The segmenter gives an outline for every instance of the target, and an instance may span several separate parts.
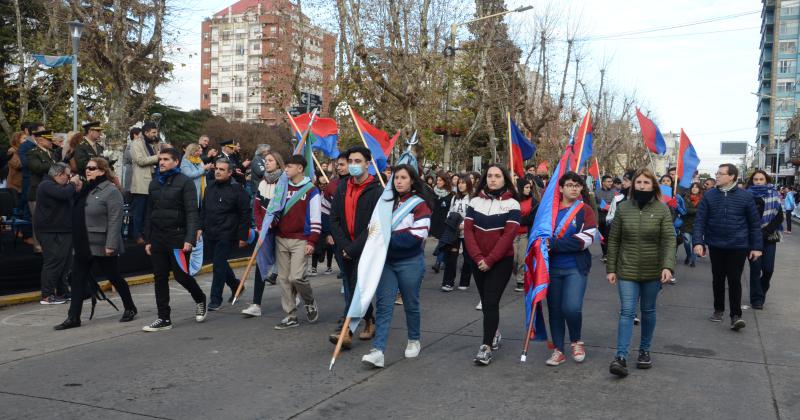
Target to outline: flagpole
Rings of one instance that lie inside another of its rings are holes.
[[[369,147],[366,141],[359,125],[355,117],[355,115],[351,107],[348,104],[348,109],[359,133],[361,139],[364,145],[369,149]],[[381,176],[380,177],[381,172],[378,167],[374,157],[371,157],[371,161],[376,171],[376,176],[380,182],[384,189],[386,185]]]
[[[351,317],[347,316],[342,326],[339,336],[329,367],[329,371],[332,370],[336,360],[340,353],[345,335],[349,333],[349,325],[351,321]]]
[[[508,135],[508,141],[509,163],[509,169],[512,174],[514,173],[513,149],[512,143],[511,122],[510,112],[507,112]]]
[[[536,304],[532,303],[530,320],[529,323],[524,340],[524,345],[522,354],[520,358],[520,362],[524,363],[527,359],[527,355],[530,341],[530,336],[532,332],[533,328]]]
[[[312,157],[315,164],[322,174],[323,178],[325,179],[326,183],[329,183],[330,181],[322,168],[320,163],[315,156],[312,150]],[[296,132],[300,133],[301,132],[298,127],[295,120],[294,119],[288,111],[287,110],[287,115],[292,125]]]

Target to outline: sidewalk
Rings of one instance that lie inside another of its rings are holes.
[[[370,349],[369,343],[355,340],[353,351],[343,351],[332,373],[327,370],[333,346],[326,340],[343,308],[339,281],[332,275],[311,278],[321,313],[319,322],[310,325],[300,313],[301,327],[277,332],[273,327],[282,318],[277,287],[267,286],[262,318],[244,319],[238,313],[251,300],[252,278],[242,302],[210,314],[204,324],[194,323],[192,299],[176,283],[171,285],[174,330],[161,333],[143,333],[140,328],[156,317],[152,285],[133,286],[132,290],[140,314],[133,323],[118,324],[120,314],[101,301],[94,320],[88,321],[88,306],[84,309],[83,327],[58,333],[51,328],[65,318],[67,307],[26,304],[0,309],[0,418],[281,418],[575,418],[800,419],[800,352],[796,348],[800,330],[799,235],[787,235],[778,248],[777,268],[764,312],[743,311],[747,327],[739,333],[707,320],[712,311],[710,264],[703,258],[693,270],[681,264],[684,250],[679,251],[678,285],[665,287],[658,303],[658,322],[652,352],[654,367],[647,371],[632,369],[629,377],[620,381],[607,372],[615,350],[618,299],[615,288],[607,284],[599,258],[594,259],[584,307],[583,339],[587,346],[587,359],[581,366],[570,361],[554,369],[543,364],[549,353],[543,343],[532,343],[526,364],[519,363],[524,326],[522,298],[511,282],[502,302],[501,321],[504,343],[490,367],[476,367],[471,363],[480,342],[482,314],[474,309],[479,299],[474,285],[467,291],[439,292],[441,277],[428,269],[422,292],[422,351],[418,360],[404,360],[405,316],[397,305],[386,355],[387,368],[369,371],[359,360]],[[210,274],[198,277],[204,290],[210,290]],[[748,273],[745,269],[743,301],[747,302]],[[632,350],[637,349],[638,335],[635,331]]]

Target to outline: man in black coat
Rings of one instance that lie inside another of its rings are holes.
[[[200,227],[206,247],[213,250],[213,276],[208,309],[212,311],[218,310],[222,303],[222,292],[226,283],[234,294],[239,283],[227,261],[230,253],[236,246],[242,248],[246,247],[249,229],[250,213],[249,197],[241,185],[232,179],[233,171],[229,160],[222,158],[217,160],[214,174],[215,180],[205,190],[202,206]]]
[[[149,332],[171,329],[168,276],[171,270],[176,281],[189,291],[196,304],[195,321],[204,322],[207,312],[206,297],[194,278],[183,269],[176,258],[181,258],[188,262],[185,265],[188,272],[189,267],[188,260],[196,241],[199,225],[196,190],[192,180],[179,172],[180,153],[172,148],[160,150],[158,168],[149,185],[144,235],[145,243],[145,252],[150,255],[154,272],[154,284],[158,318],[151,324],[142,329]]]
[[[336,251],[343,263],[342,271],[347,284],[345,296],[347,301],[345,313],[349,308],[356,285],[358,262],[366,242],[368,234],[368,227],[373,211],[383,191],[382,187],[378,179],[368,173],[368,167],[371,163],[371,152],[364,146],[355,146],[342,154],[347,157],[350,176],[347,180],[339,183],[331,205],[330,216],[330,230],[336,247]],[[367,340],[373,337],[375,329],[373,308],[371,304],[364,317],[365,324],[364,329],[359,338]],[[330,336],[330,341],[335,344],[338,340],[338,331]],[[350,337],[348,333],[343,344],[348,349],[351,345]]]

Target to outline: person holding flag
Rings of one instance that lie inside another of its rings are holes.
[[[641,302],[642,331],[636,368],[646,369],[651,367],[650,348],[656,322],[656,299],[663,284],[671,280],[675,267],[675,238],[671,213],[667,206],[660,201],[661,192],[654,175],[647,169],[640,169],[633,177],[633,185],[628,199],[619,204],[608,238],[607,281],[613,285],[618,285],[621,306],[618,326],[616,355],[610,366],[610,373],[624,378],[628,374],[627,365],[628,350],[631,339],[637,302]]]
[[[569,329],[572,357],[575,362],[582,362],[585,358],[585,347],[581,339],[582,317],[582,306],[587,283],[587,277],[591,267],[591,255],[588,249],[593,243],[597,230],[595,214],[590,204],[584,178],[575,172],[567,172],[557,181],[561,199],[555,221],[555,229],[549,244],[550,282],[547,291],[547,303],[552,341],[555,348],[551,356],[545,363],[549,366],[558,366],[566,361],[564,340],[567,327]]]
[[[498,333],[499,317],[499,303],[512,273],[514,252],[513,241],[518,232],[520,221],[520,207],[513,181],[508,171],[497,164],[490,164],[478,183],[476,197],[471,199],[464,222],[464,237],[467,250],[477,269],[474,274],[481,301],[484,318],[482,343],[474,360],[475,364],[481,366],[489,365],[493,358],[493,351],[499,349],[500,337]]]
[[[384,367],[384,353],[388,337],[395,300],[398,290],[402,296],[404,309],[406,316],[408,342],[405,352],[405,358],[416,358],[420,351],[420,324],[419,293],[425,270],[424,265],[423,244],[430,228],[432,199],[427,196],[423,182],[414,168],[406,163],[393,167],[392,195],[393,207],[391,234],[387,256],[376,292],[376,328],[372,351],[362,358],[362,362],[370,366],[380,368]]]
[[[308,321],[312,323],[317,321],[319,315],[312,288],[306,276],[307,257],[312,255],[321,230],[320,192],[305,173],[309,163],[303,156],[295,154],[286,161],[285,173],[289,181],[286,196],[286,201],[277,225],[275,237],[276,264],[278,268],[277,282],[280,287],[282,308],[287,315],[274,328],[280,330],[299,326],[296,314],[297,308],[296,298],[298,293],[305,305]]]

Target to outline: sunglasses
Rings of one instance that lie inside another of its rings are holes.
[[[100,169],[96,166],[86,166],[86,171],[94,171]]]

